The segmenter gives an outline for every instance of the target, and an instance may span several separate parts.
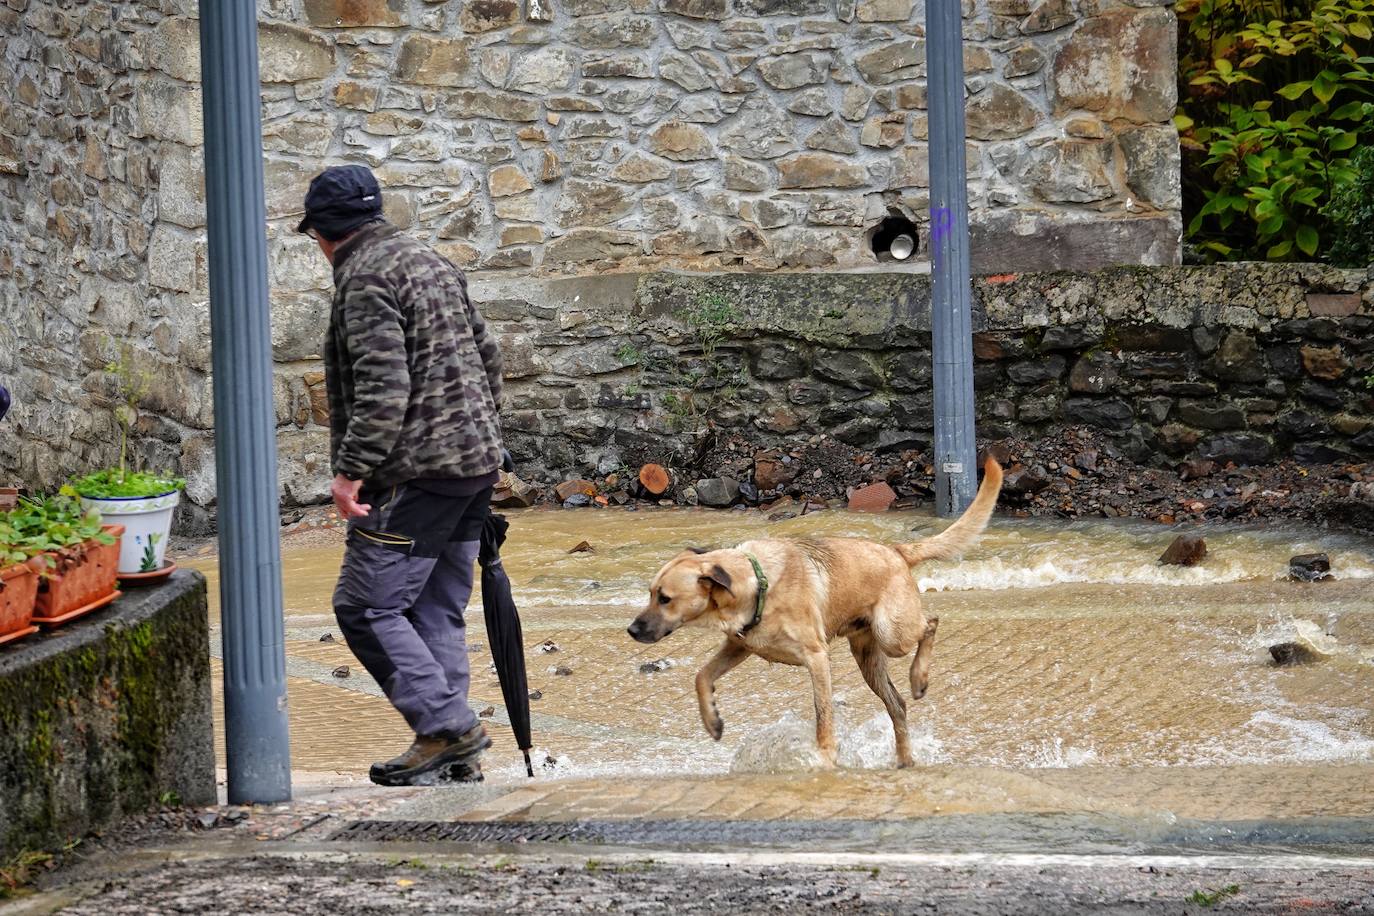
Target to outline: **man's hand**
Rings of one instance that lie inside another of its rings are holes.
[[[351,480],[341,474],[333,479],[330,489],[332,499],[341,516],[345,519],[369,515],[372,506],[358,503],[357,498],[362,484],[361,480]]]

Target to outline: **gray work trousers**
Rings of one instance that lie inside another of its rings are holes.
[[[371,505],[370,515],[350,521],[343,564],[334,595],[334,613],[348,645],[417,735],[457,737],[475,726],[478,721],[467,700],[470,677],[464,614],[474,585],[474,564],[492,491],[490,486],[470,496],[445,495],[413,482],[379,491],[364,490],[358,501]]]

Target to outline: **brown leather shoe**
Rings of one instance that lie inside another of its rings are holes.
[[[467,732],[457,737],[441,736],[417,736],[410,748],[392,760],[372,766],[369,775],[374,783],[386,786],[414,785],[417,778],[427,777],[431,780],[446,775],[437,771],[445,770],[457,779],[470,778],[463,775],[467,770],[480,779],[480,769],[476,765],[478,755],[491,744],[484,725],[480,722]]]

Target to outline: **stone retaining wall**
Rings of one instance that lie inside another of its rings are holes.
[[[198,573],[178,572],[163,586],[129,592],[110,607],[50,634],[0,648],[0,862],[23,849],[48,849],[161,803],[169,794],[189,805],[213,804],[216,800],[205,579]]]
[[[824,434],[856,447],[880,451],[929,446],[932,418],[928,278],[901,274],[714,276],[655,274],[538,285],[491,284],[481,288],[487,313],[502,333],[511,381],[504,429],[522,468],[552,478],[575,472],[603,474],[647,460],[690,465],[696,430],[710,423],[765,447],[794,444]],[[1123,452],[1142,464],[1169,465],[1189,458],[1257,464],[1288,456],[1311,463],[1367,459],[1374,451],[1374,285],[1365,273],[1271,264],[1211,268],[1121,269],[1088,274],[1034,274],[985,278],[976,283],[974,352],[980,439],[1040,438],[1069,423],[1098,427],[1117,440]]]

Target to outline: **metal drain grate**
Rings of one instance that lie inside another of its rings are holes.
[[[459,822],[366,820],[354,822],[334,833],[329,840],[349,842],[443,842],[470,843],[564,843],[673,846],[734,844],[757,845],[787,844],[819,840],[854,840],[874,833],[875,824],[865,821],[718,821],[700,820],[532,822]]]

